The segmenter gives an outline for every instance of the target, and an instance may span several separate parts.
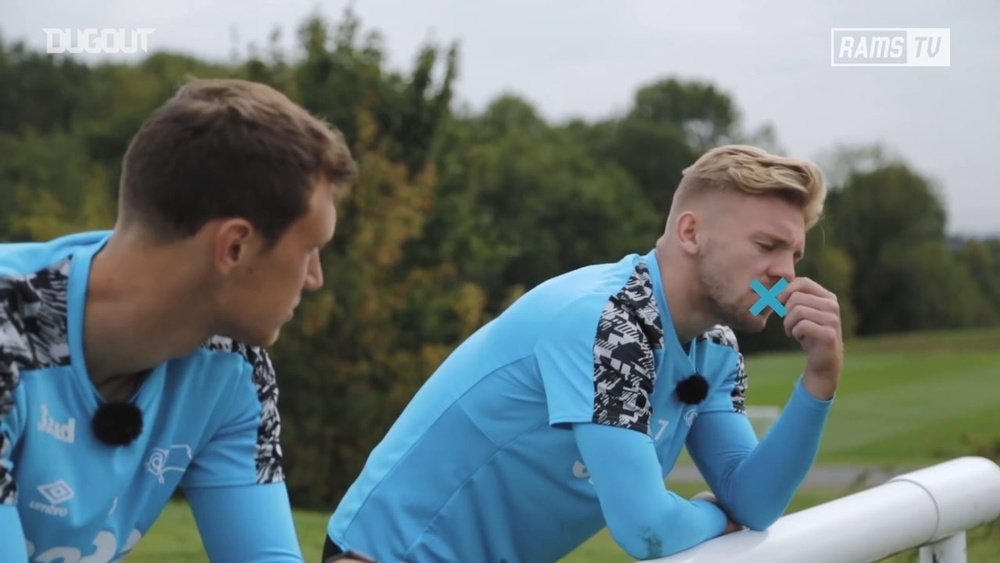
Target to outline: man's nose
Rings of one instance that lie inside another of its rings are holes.
[[[320,289],[323,286],[324,280],[320,257],[317,250],[310,260],[305,282],[304,289],[312,291]]]
[[[768,273],[772,279],[772,283],[777,281],[779,279],[784,279],[790,282],[795,278],[795,263],[793,258],[789,257],[787,259],[783,259],[773,264]]]

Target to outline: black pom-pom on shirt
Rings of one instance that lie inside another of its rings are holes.
[[[106,444],[117,446],[131,444],[143,431],[143,419],[142,412],[133,404],[129,402],[110,402],[100,406],[94,416],[92,422],[92,429],[99,440]]]
[[[696,373],[695,374],[679,382],[676,389],[677,395],[682,402],[688,404],[697,404],[703,401],[707,396],[709,388],[708,382],[704,377]]]

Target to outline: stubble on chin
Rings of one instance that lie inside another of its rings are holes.
[[[768,315],[753,316],[748,310],[739,317],[739,322],[735,322],[729,326],[735,330],[746,333],[758,333],[763,331],[766,327]]]
[[[738,304],[720,305],[719,316],[719,323],[729,327],[736,331],[748,333],[755,333],[760,332],[766,327],[766,317],[762,316],[758,317],[752,315],[747,308],[745,311],[742,306]]]
[[[703,263],[699,273],[699,279],[708,311],[709,311],[718,324],[722,324],[740,332],[753,333],[761,332],[766,325],[766,316],[753,316],[739,301],[728,294],[722,279]]]

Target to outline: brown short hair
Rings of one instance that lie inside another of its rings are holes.
[[[826,195],[826,188],[820,169],[809,161],[771,154],[759,148],[746,145],[726,145],[710,150],[682,172],[683,177],[674,196],[675,203],[712,189],[733,190],[752,195],[776,195],[794,203],[802,210],[807,230],[815,225],[821,217]]]
[[[119,199],[120,221],[124,224],[140,224],[157,238],[168,241],[193,235],[209,220],[226,217],[242,217],[251,222],[271,245],[277,242],[288,227],[307,212],[312,190],[318,180],[330,181],[337,190],[345,190],[356,178],[357,168],[341,133],[288,99],[285,95],[264,84],[232,79],[191,80],[147,119],[131,141],[123,161]]]

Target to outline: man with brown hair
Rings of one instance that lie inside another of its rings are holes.
[[[622,549],[640,560],[668,555],[743,526],[763,530],[782,514],[815,457],[826,417],[839,382],[843,355],[838,299],[813,280],[795,276],[795,264],[804,252],[805,232],[818,222],[826,192],[818,168],[805,161],[773,155],[751,146],[726,146],[709,151],[684,172],[662,235],[651,252],[576,270],[540,284],[460,345],[426,382],[375,450],[330,520],[325,553],[333,558],[344,552],[366,553],[381,561],[557,561],[606,525]],[[759,444],[745,413],[747,377],[732,328],[753,332],[762,330],[772,309],[761,310],[760,300],[783,313],[786,333],[800,342],[808,357],[783,414]],[[714,493],[685,500],[663,485],[685,445]]]
[[[154,112],[132,140],[123,161],[117,224],[112,232],[80,233],[45,243],[0,244],[0,561],[112,561],[130,552],[153,523],[179,484],[189,500],[208,554],[213,561],[301,561],[282,470],[275,374],[264,347],[272,344],[306,292],[324,284],[319,251],[333,236],[336,219],[335,196],[353,181],[357,168],[340,133],[266,85],[236,80],[194,80]]]

